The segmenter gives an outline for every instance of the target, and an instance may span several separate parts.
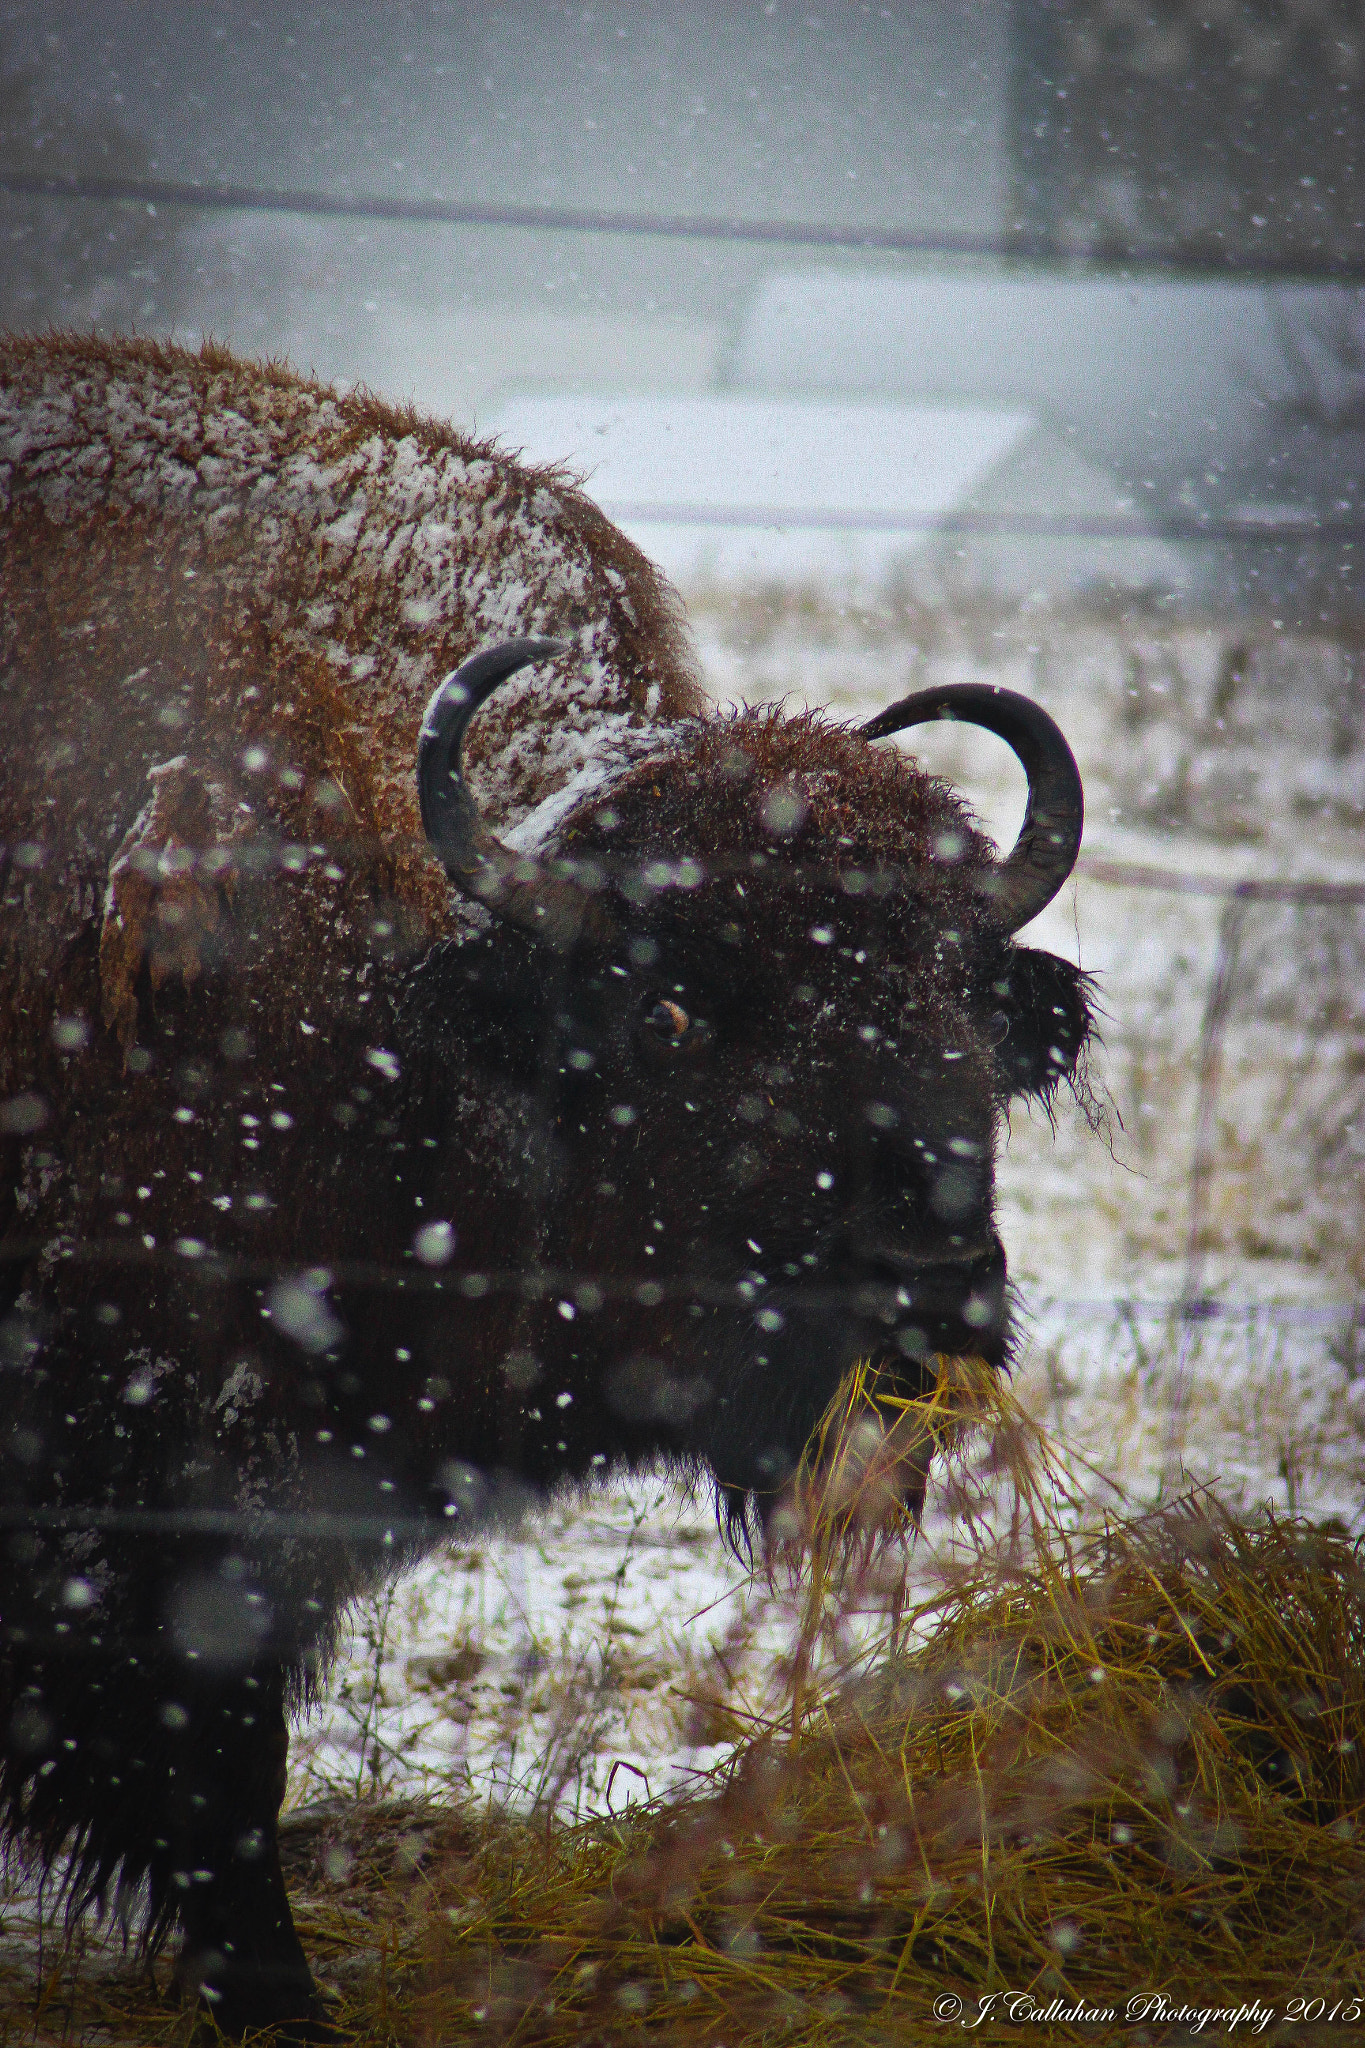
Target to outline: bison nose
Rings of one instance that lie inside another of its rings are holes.
[[[886,1283],[913,1288],[931,1283],[935,1278],[952,1285],[977,1276],[998,1273],[1003,1279],[1005,1259],[1001,1242],[993,1233],[987,1236],[933,1247],[931,1251],[875,1242],[863,1249],[860,1262]]]
[[[859,1262],[862,1272],[856,1307],[894,1333],[896,1348],[906,1356],[922,1356],[933,1351],[978,1352],[997,1363],[1003,1357],[1007,1327],[1005,1256],[998,1237],[991,1236],[920,1252],[901,1246],[872,1245],[865,1249]]]

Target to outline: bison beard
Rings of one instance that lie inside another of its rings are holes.
[[[412,961],[380,953],[364,993],[310,1009],[308,1038],[250,1037],[230,1000],[239,961],[283,915],[281,870],[246,864],[218,906],[213,956],[196,976],[140,970],[133,1069],[111,1031],[77,1052],[55,1037],[10,1093],[5,1140],[15,1205],[7,1249],[4,1667],[4,1800],[9,1833],[70,1866],[73,1904],[142,1888],[151,1940],[182,1926],[181,1986],[202,1988],[227,2031],[284,2019],[304,2038],[322,2026],[281,1880],[276,1835],[290,1712],[318,1685],[347,1600],[453,1530],[553,1486],[658,1455],[711,1475],[734,1514],[764,1517],[849,1365],[871,1356],[921,1391],[935,1351],[1009,1356],[1005,1261],[993,1221],[993,1146],[1011,1095],[1047,1098],[1083,1055],[1090,1019],[1082,976],[1011,935],[1062,884],[1080,837],[1079,781],[1061,735],[1023,699],[966,689],[906,700],[874,732],[953,712],[1003,732],[1030,769],[1031,805],[1019,846],[1000,862],[954,795],[899,753],[820,720],[763,710],[687,724],[567,820],[553,862],[517,860],[483,827],[461,778],[463,727],[491,687],[545,646],[523,642],[468,665],[435,699],[422,733],[422,816],[450,877],[494,913],[481,930]],[[94,904],[63,959],[62,1009],[99,1014]],[[62,1161],[73,1193],[60,1210],[44,1176]]]

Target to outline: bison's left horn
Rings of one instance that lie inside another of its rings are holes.
[[[422,821],[429,842],[458,890],[490,907],[500,918],[562,946],[602,920],[600,901],[570,878],[550,874],[541,862],[510,850],[486,827],[464,777],[461,756],[463,740],[472,716],[501,683],[524,666],[568,652],[571,642],[551,638],[523,638],[505,642],[472,656],[443,680],[428,703],[419,733],[417,776]]]
[[[1017,692],[985,684],[956,684],[918,691],[890,706],[860,729],[863,737],[873,740],[939,718],[960,720],[989,730],[1007,742],[1020,760],[1028,776],[1028,798],[1022,827],[1012,852],[990,872],[986,883],[992,904],[1012,931],[1021,928],[1051,901],[1073,870],[1081,842],[1084,810],[1082,784],[1075,758],[1059,727],[1040,706]]]

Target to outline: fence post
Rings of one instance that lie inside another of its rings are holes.
[[[1211,1308],[1203,1292],[1204,1258],[1203,1242],[1217,1146],[1216,1111],[1221,1078],[1223,1041],[1239,962],[1247,905],[1258,892],[1254,883],[1238,883],[1226,898],[1220,919],[1214,964],[1201,1021],[1198,1057],[1198,1081],[1183,1278],[1178,1308],[1179,1336],[1167,1431],[1167,1445],[1163,1485],[1174,1476],[1172,1466],[1179,1459],[1188,1394],[1188,1370],[1196,1325],[1207,1318]]]

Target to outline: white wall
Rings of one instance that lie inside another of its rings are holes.
[[[891,563],[926,546],[936,521],[961,503],[1032,430],[1028,414],[977,407],[920,407],[721,395],[579,398],[523,394],[500,404],[486,422],[506,443],[535,461],[567,461],[584,476],[590,495],[679,583],[813,578],[875,582]]]

